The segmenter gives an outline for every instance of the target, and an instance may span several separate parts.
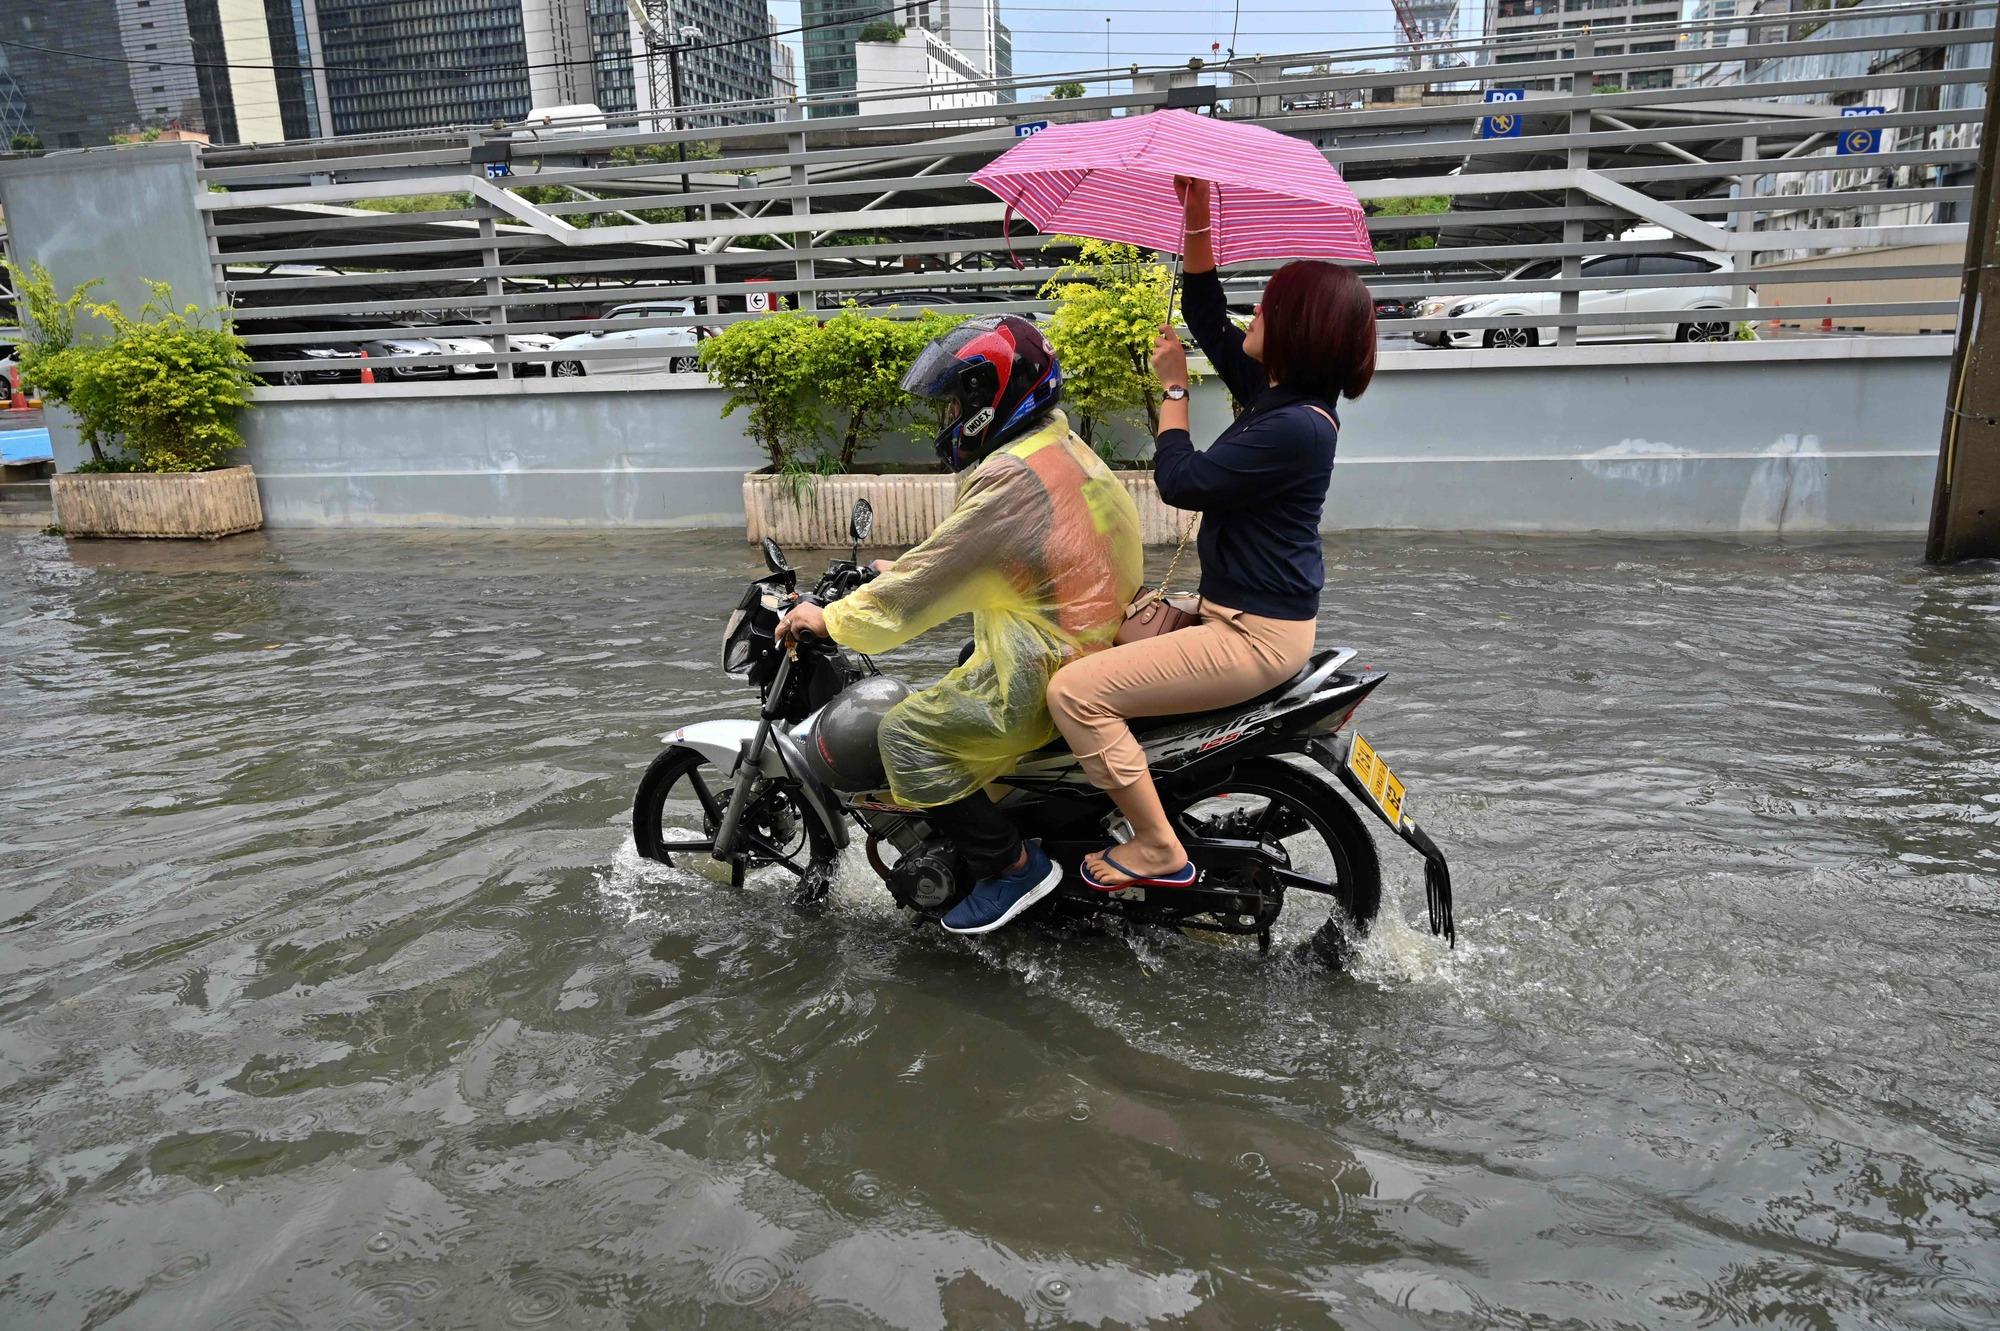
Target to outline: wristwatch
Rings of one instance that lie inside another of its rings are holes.
[[[1186,386],[1180,385],[1173,385],[1164,389],[1163,394],[1164,399],[1170,401],[1183,401],[1189,397],[1189,392]]]

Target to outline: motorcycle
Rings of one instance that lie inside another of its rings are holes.
[[[1354,649],[1318,653],[1295,677],[1255,698],[1217,711],[1134,721],[1166,810],[1199,874],[1193,886],[1093,890],[1079,876],[1081,857],[1129,834],[1129,826],[1059,739],[1024,759],[993,791],[1002,809],[1065,870],[1064,881],[1034,913],[1121,916],[1148,924],[1254,937],[1265,952],[1289,892],[1329,896],[1333,906],[1308,948],[1336,966],[1378,915],[1381,891],[1378,850],[1356,803],[1425,858],[1430,930],[1456,945],[1449,870],[1438,847],[1403,807],[1404,787],[1365,739],[1345,727],[1387,674],[1350,672]],[[761,867],[779,867],[795,879],[800,903],[818,902],[830,888],[836,858],[859,834],[869,864],[897,902],[920,922],[937,920],[973,887],[957,851],[918,808],[900,807],[886,790],[840,790],[809,757],[823,709],[852,689],[893,700],[906,692],[865,657],[809,635],[791,652],[777,645],[772,630],[800,597],[797,574],[775,542],[762,543],[768,574],[752,581],[729,617],[724,634],[722,667],[760,690],[758,719],[701,721],[672,731],[640,781],[632,814],[637,852],[662,864],[721,865],[735,888]],[[872,528],[872,506],[862,498],[851,515],[851,555],[831,561],[809,594],[820,605],[846,597],[877,575],[858,558]]]

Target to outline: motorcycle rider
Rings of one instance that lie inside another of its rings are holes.
[[[983,933],[1005,924],[1058,886],[1062,874],[1036,843],[1025,844],[985,789],[1057,734],[1045,699],[1048,679],[1069,659],[1110,645],[1142,577],[1139,515],[1131,498],[1057,408],[1063,380],[1058,358],[1038,328],[1016,315],[972,319],[925,347],[902,382],[904,390],[942,405],[947,422],[934,441],[943,465],[963,475],[952,511],[932,534],[855,592],[823,608],[803,601],[778,624],[777,637],[788,644],[807,631],[869,655],[888,651],[961,614],[972,614],[974,651],[938,683],[897,703],[883,718],[877,742],[895,801],[929,811],[934,825],[952,839],[977,882],[942,921],[954,933]]]

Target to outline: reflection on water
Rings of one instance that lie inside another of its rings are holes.
[[[1463,942],[1449,953],[1423,931],[1420,865],[1383,838],[1393,910],[1348,976],[1160,932],[1021,928],[973,941],[910,929],[857,863],[817,914],[636,860],[625,827],[628,795],[662,730],[748,706],[714,666],[722,619],[756,560],[722,536],[266,535],[201,546],[6,538],[0,677],[0,1323],[34,1327],[757,1326],[839,1327],[2000,1325],[2000,1034],[2000,571],[1926,572],[1907,543],[1805,545],[1378,537],[1331,544],[1323,643],[1348,642],[1395,675],[1361,714],[1455,862]],[[900,658],[911,675],[942,668],[945,635]]]

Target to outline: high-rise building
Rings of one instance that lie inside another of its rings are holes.
[[[802,0],[807,93],[814,98],[808,113],[816,117],[857,114],[859,101],[843,96],[857,91],[857,47],[864,29],[877,26],[924,29],[951,54],[929,53],[930,39],[921,42],[927,53],[920,62],[906,54],[882,58],[898,64],[921,65],[947,84],[988,82],[998,76],[1003,61],[1011,77],[1012,37],[1000,22],[997,0],[911,0],[891,22],[861,17],[878,12],[867,0]],[[938,89],[929,93],[933,104],[972,104],[951,100],[964,94]],[[884,75],[873,75],[863,82],[878,84]],[[989,89],[982,105],[995,101]]]
[[[221,142],[270,141],[319,133],[316,92],[300,71],[274,67],[308,62],[299,53],[300,28],[314,0],[0,0],[0,34],[21,44],[7,49],[7,72],[16,96],[1,95],[8,124],[31,123],[11,133],[32,133],[49,149],[89,146],[148,129],[185,128]]]
[[[354,134],[525,118],[532,106],[522,0],[316,0],[334,135]]]
[[[767,14],[767,28],[773,34],[770,38],[770,57],[774,100],[779,103],[775,118],[780,119],[796,118],[802,113],[796,102],[800,91],[796,57],[789,45],[776,35],[778,28],[776,20]]]
[[[6,48],[0,48],[0,147],[7,147],[17,140],[32,139],[38,141],[32,106],[13,76]]]
[[[1681,0],[1567,0],[1491,0],[1487,0],[1486,27],[1496,64],[1559,60],[1580,30],[1589,29],[1597,55],[1665,53],[1677,49],[1677,38],[1671,28],[1680,21]],[[1591,90],[1614,91],[1672,87],[1675,80],[1675,66],[1665,64],[1657,68],[1613,69],[1596,76]],[[1554,91],[1557,79],[1549,76],[1517,80],[1495,79],[1495,85]],[[1642,25],[1667,26],[1629,35],[1623,30]]]
[[[1718,52],[1714,59],[1681,67],[1677,80],[1685,86],[1711,86],[1734,81],[1741,73],[1741,62],[1728,62],[1720,53],[1729,47],[1743,45],[1748,41],[1748,27],[1729,23],[1740,16],[1746,18],[1752,11],[1755,0],[1695,0],[1688,18],[1694,24],[1717,23],[1716,27],[1698,28],[1687,35],[1685,46],[1689,49]]]
[[[537,108],[592,106],[609,113],[651,110],[644,33],[627,0],[0,0],[0,36],[19,42],[0,67],[0,128],[34,134],[50,149],[101,144],[130,131],[179,125],[225,143],[375,133],[522,120]],[[673,32],[690,23],[703,33],[680,57],[684,98],[689,106],[766,102],[773,96],[768,14],[761,0],[673,0]],[[720,110],[689,119],[696,124],[772,117],[765,107],[751,114]],[[57,47],[91,59],[63,57],[24,47]]]
[[[768,106],[773,96],[773,72],[769,46],[769,14],[761,0],[677,0],[673,7],[676,23],[696,26],[702,35],[681,58],[683,98],[688,122],[699,126],[769,120],[774,118]],[[757,110],[746,109],[745,104],[760,104]]]
[[[993,77],[1004,85],[1010,83],[1014,76],[1012,32],[1004,23],[996,23],[996,35],[995,56],[993,64]],[[1010,86],[1003,86],[998,91],[998,100],[1003,103],[1014,103],[1017,99],[1016,90]]]

